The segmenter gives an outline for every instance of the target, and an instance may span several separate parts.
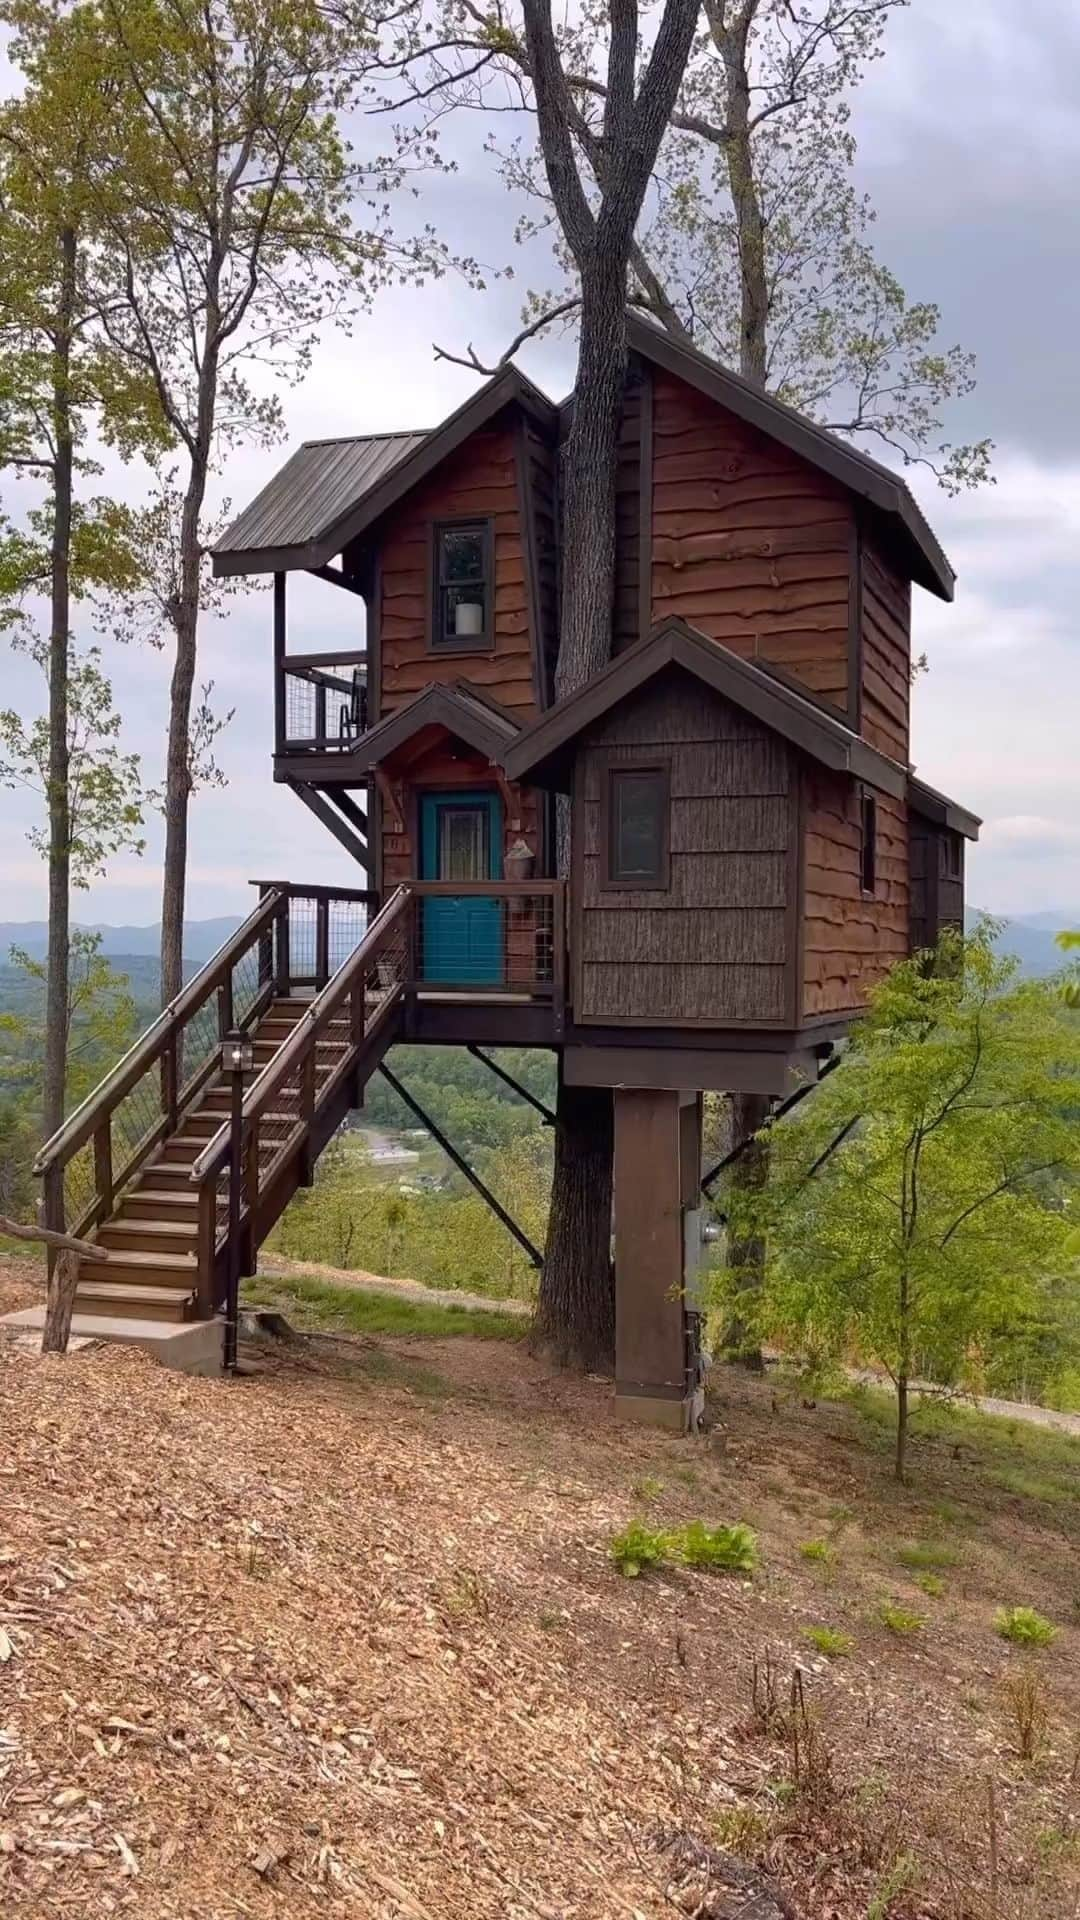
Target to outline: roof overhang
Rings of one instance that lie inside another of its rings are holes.
[[[649,636],[618,656],[582,688],[563,699],[520,735],[505,757],[508,777],[569,792],[575,739],[611,709],[668,667],[679,667],[823,765],[847,773],[898,799],[907,794],[907,770],[870,746],[847,727],[760,669],[675,617],[655,627]]]
[[[978,841],[982,820],[955,801],[913,777],[909,781],[909,803],[912,811],[932,824],[958,833],[972,841]]]
[[[947,602],[953,600],[956,574],[904,481],[891,470],[811,420],[693,348],[686,346],[637,313],[630,313],[629,326],[631,345],[643,358],[673,374],[837,481],[886,517],[903,550],[912,578]]]
[[[431,683],[406,706],[396,709],[363,735],[348,754],[348,766],[362,772],[383,764],[427,727],[439,726],[501,768],[509,748],[519,735],[521,726],[507,711],[476,695],[460,683],[445,685]]]
[[[324,511],[317,460],[305,483],[311,495],[303,514],[289,513],[289,539],[274,541],[271,516],[258,544],[246,544],[243,524],[288,484],[290,461],[284,465],[255,499],[232,523],[212,549],[214,576],[310,570],[325,566],[390,508],[397,504],[468,438],[513,404],[522,409],[553,435],[557,430],[558,410],[544,394],[513,366],[507,366],[375,481],[343,507],[338,502],[332,512]],[[303,520],[302,538],[297,535],[297,524]],[[307,447],[309,456],[318,448]]]

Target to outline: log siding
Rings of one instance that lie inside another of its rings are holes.
[[[854,506],[841,485],[670,374],[656,370],[652,385],[652,621],[677,613],[740,656],[772,664],[847,717]]]
[[[864,530],[861,539],[861,656],[860,729],[865,740],[906,767],[909,759],[910,680],[911,674],[911,584],[899,574]]]
[[[861,888],[861,793],[856,783],[821,769],[804,771],[803,964],[803,1019],[807,1021],[862,1011],[869,991],[909,949],[909,861],[906,805],[880,792],[876,796],[876,886],[872,897]]]

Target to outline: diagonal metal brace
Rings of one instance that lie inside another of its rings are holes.
[[[806,1082],[797,1088],[774,1108],[765,1123],[765,1129],[770,1129],[820,1085],[822,1081],[840,1062],[843,1056],[840,1052],[834,1052],[822,1067],[816,1080]],[[753,1133],[745,1137],[704,1175],[700,1183],[701,1190],[707,1194],[718,1177],[739,1160],[758,1136]]]
[[[466,1050],[474,1057],[489,1067],[491,1071],[542,1115],[546,1125],[556,1125],[556,1116],[553,1111],[478,1046],[474,1044],[468,1044]]]
[[[534,1267],[540,1269],[543,1263],[542,1255],[466,1160],[385,1063],[380,1063],[379,1071],[398,1096],[466,1178],[521,1247]]]

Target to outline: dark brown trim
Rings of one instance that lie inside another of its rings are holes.
[[[391,507],[396,505],[469,437],[511,403],[522,407],[550,429],[557,423],[558,409],[514,367],[508,367],[483,386],[357,501],[305,542],[264,548],[230,549],[228,529],[212,554],[214,577],[281,570],[311,570],[324,565]]]
[[[670,892],[671,782],[671,755],[648,754],[628,759],[609,754],[598,760],[601,772],[598,853],[601,878],[597,890],[604,893],[625,891],[659,893]],[[612,803],[614,783],[622,774],[656,774],[660,784],[660,804],[661,842],[660,861],[654,877],[613,878],[615,813]],[[583,839],[583,815],[580,811],[575,813],[574,823]]]
[[[584,832],[573,828],[583,826],[585,801],[585,769],[583,757],[577,756],[573,770],[573,790],[571,798],[570,841],[569,979],[570,993],[570,1011],[580,1008],[583,1004],[584,954]],[[556,847],[558,842],[558,801],[556,797]]]
[[[372,856],[370,875],[372,885],[380,904],[385,898],[382,796],[373,780],[367,791],[367,803],[369,846]]]
[[[495,646],[495,579],[494,574],[495,542],[493,517],[485,515],[464,515],[441,518],[430,521],[428,537],[429,551],[426,608],[426,634],[428,651],[437,656],[494,652]],[[485,622],[481,635],[444,637],[441,630],[441,611],[442,591],[447,584],[441,579],[441,535],[455,531],[474,530],[481,532],[483,547],[483,583]]]
[[[638,638],[648,634],[652,626],[652,522],[653,500],[653,385],[651,369],[646,364],[641,368],[640,399],[639,484],[639,576],[638,599]]]
[[[956,575],[905,484],[887,468],[812,421],[633,312],[627,321],[631,346],[647,360],[665,369],[864,499],[892,521],[903,542],[909,576],[945,600],[953,599]]]
[[[788,1019],[793,1028],[798,1025],[801,1017],[803,993],[802,983],[804,928],[803,878],[804,874],[805,783],[803,768],[797,763],[792,766],[789,796],[789,840],[785,870],[785,961],[786,979],[785,994]]]
[[[752,1093],[780,1096],[791,1092],[797,1078],[816,1078],[816,1060],[811,1050],[794,1045],[778,1049],[703,1047],[690,1044],[672,1046],[669,1036],[663,1045],[632,1047],[600,1047],[590,1044],[567,1047],[562,1055],[567,1085]]]
[[[864,609],[863,574],[863,536],[858,514],[854,514],[849,545],[849,599],[847,665],[847,719],[853,731],[860,732],[862,721],[863,635]]]
[[[502,766],[509,746],[517,737],[510,719],[500,719],[488,702],[475,701],[455,686],[433,682],[406,705],[392,710],[345,752],[336,757],[345,770],[364,771],[384,761],[423,728],[434,723],[441,726],[488,759]]]
[[[507,751],[504,764],[509,778],[566,792],[576,739],[614,706],[669,665],[677,665],[827,767],[853,775],[902,800],[907,792],[907,771],[864,742],[847,727],[749,661],[744,661],[679,618],[669,618],[654,628],[651,634],[613,660],[572,696],[563,699],[519,736]]]
[[[335,837],[347,853],[367,872],[370,864],[367,844],[340,815],[323,795],[306,782],[292,780],[291,785],[293,790],[321,824]]]
[[[859,816],[860,890],[863,898],[872,899],[877,896],[878,866],[877,844],[878,836],[878,812],[876,796],[861,786],[858,793]]]
[[[275,572],[273,579],[273,637],[274,671],[274,752],[280,754],[284,745],[286,730],[285,667],[287,640],[286,607],[286,581],[284,572]]]
[[[544,650],[539,601],[538,564],[536,545],[536,530],[527,421],[519,416],[513,434],[515,477],[519,517],[522,529],[522,544],[533,691],[537,712],[543,711],[546,705],[543,660]]]
[[[343,590],[357,595],[362,594],[362,589],[358,583],[347,575],[343,570],[326,565],[322,565],[307,569],[313,576],[321,579]]]
[[[909,780],[908,795],[912,810],[935,826],[946,826],[970,840],[977,842],[982,821],[955,801],[913,777]]]
[[[381,615],[382,575],[381,556],[377,551],[372,565],[367,602],[367,623],[366,640],[369,657],[368,692],[368,707],[370,724],[375,725],[381,716],[381,676],[382,670]]]

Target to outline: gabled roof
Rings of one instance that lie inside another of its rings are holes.
[[[935,825],[956,832],[973,841],[977,841],[982,820],[953,800],[925,783],[912,777],[909,782],[909,803],[914,812]]]
[[[553,432],[558,411],[542,392],[513,366],[508,366],[485,384],[435,429],[304,443],[224,532],[213,549],[214,576],[306,569],[324,566],[379,516],[406,495],[446,457],[508,405],[518,404]]]
[[[676,617],[654,627],[650,635],[611,661],[581,689],[565,697],[522,733],[506,755],[505,766],[509,778],[568,791],[574,740],[579,734],[660,672],[674,664],[829,768],[849,773],[897,798],[905,796],[907,771],[875,749],[840,722],[763,671]]]
[[[520,724],[509,712],[461,681],[446,685],[430,683],[414,700],[383,718],[349,750],[348,765],[362,771],[382,764],[397,750],[428,725],[439,725],[498,765],[503,765],[507,748],[519,736]]]
[[[639,313],[630,313],[629,324],[631,346],[646,359],[684,381],[843,485],[888,519],[906,555],[912,579],[947,601],[953,598],[956,578],[952,567],[904,481],[888,467],[692,347],[683,344]]]

